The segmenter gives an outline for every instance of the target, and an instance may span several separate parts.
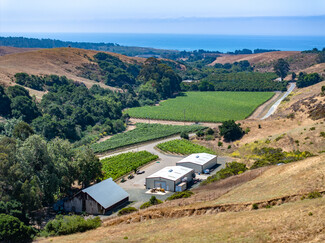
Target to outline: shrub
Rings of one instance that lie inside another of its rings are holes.
[[[208,184],[213,182],[216,181],[227,178],[231,176],[240,174],[247,170],[248,169],[245,164],[236,162],[226,163],[226,168],[222,169],[215,174],[207,178],[208,179],[204,181],[200,184],[203,185]]]
[[[294,119],[295,115],[294,113],[289,113],[291,114],[287,115],[287,119]]]
[[[140,206],[140,209],[144,209],[154,205],[161,204],[162,202],[162,201],[158,199],[154,196],[152,196],[148,202],[146,202]]]
[[[135,207],[128,207],[121,209],[118,213],[119,216],[129,214],[133,212],[138,211]]]
[[[246,134],[248,134],[250,131],[250,127],[247,127],[244,132]]]
[[[317,192],[319,191],[313,191],[315,192],[311,192],[307,195],[307,199],[313,199],[322,197],[321,193]]]
[[[220,147],[224,144],[220,141],[218,143],[219,148]]]
[[[171,200],[173,200],[181,198],[187,198],[193,195],[194,193],[191,191],[186,190],[186,191],[181,192],[177,192],[167,198],[166,201]]]
[[[86,220],[82,217],[77,215],[69,216],[67,216],[57,215],[56,218],[48,222],[45,227],[43,233],[45,235],[51,236],[62,235],[72,234],[78,232],[84,232],[88,230],[94,229],[100,226],[101,225],[101,221],[99,217],[91,218]]]
[[[214,133],[213,129],[209,128],[208,128],[206,132],[207,135],[213,135]]]
[[[229,146],[226,148],[231,149],[231,145],[227,145]]]
[[[324,138],[325,138],[325,132],[320,132],[320,136]]]
[[[254,203],[252,206],[252,209],[257,210],[258,208],[258,204]]]
[[[27,226],[17,218],[13,216],[5,214],[0,214],[0,242],[28,242],[32,240],[36,232],[35,231],[32,227]]]
[[[212,135],[206,135],[205,138],[206,141],[214,140],[214,136]]]
[[[187,139],[188,141],[189,137],[188,133],[184,132],[183,131],[180,135],[181,138],[186,139]]]
[[[196,135],[199,137],[203,137],[204,136],[204,132],[202,130],[198,130],[200,131],[197,131]]]
[[[311,127],[310,130],[312,131],[316,129],[315,127]]]

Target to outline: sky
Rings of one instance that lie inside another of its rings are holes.
[[[0,0],[0,33],[14,32],[18,33],[29,32],[41,32],[48,33],[52,32],[101,33],[177,33],[200,34],[224,34],[275,35],[325,35],[325,0],[201,0],[86,0],[57,0],[53,1],[47,0]]]

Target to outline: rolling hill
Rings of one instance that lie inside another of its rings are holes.
[[[253,54],[246,54],[234,55],[224,54],[219,57],[213,62],[208,65],[214,65],[217,63],[222,63],[220,64],[239,62],[245,60],[249,61],[254,66],[256,71],[264,72],[273,71],[273,63],[277,60],[281,58],[287,60],[290,65],[291,71],[298,72],[301,70],[308,68],[316,63],[316,54],[310,53],[303,53],[296,51],[276,51],[274,52],[269,52]]]
[[[72,48],[63,48],[45,49],[35,50],[15,48],[14,49],[6,48],[7,52],[11,50],[19,53],[8,54],[0,57],[0,82],[6,86],[14,85],[15,84],[13,80],[14,75],[19,72],[25,72],[29,74],[39,75],[54,74],[61,76],[65,76],[76,81],[83,82],[88,88],[95,84],[99,84],[101,86],[106,88],[115,89],[104,84],[80,77],[80,71],[77,69],[84,64],[91,64],[98,65],[91,60],[98,51]],[[122,61],[127,63],[144,62],[145,58],[129,57],[114,53],[108,53],[117,57]],[[33,93],[38,99],[45,93],[29,89],[32,95]]]

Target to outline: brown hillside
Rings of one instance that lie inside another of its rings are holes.
[[[14,85],[13,78],[16,73],[21,72],[25,72],[29,74],[39,75],[54,74],[61,76],[66,76],[71,79],[84,83],[88,88],[95,84],[100,84],[102,87],[115,89],[106,85],[87,79],[78,76],[79,74],[77,67],[80,67],[84,64],[93,63],[91,60],[98,51],[89,50],[72,48],[55,48],[53,49],[44,49],[25,52],[21,53],[9,54],[4,56],[0,56],[0,83],[1,83],[7,86]],[[146,59],[141,58],[129,57],[113,53],[108,53],[119,58],[124,62],[132,63],[137,62],[142,62]],[[44,92],[34,91],[36,90],[30,90],[30,92],[40,98]]]
[[[290,65],[290,71],[299,72],[315,64],[316,62],[316,54],[310,53],[301,53],[297,51],[278,51],[276,52],[271,52],[255,54],[245,55],[230,55],[226,54],[219,57],[212,63],[209,65],[213,65],[217,63],[222,63],[220,64],[228,63],[232,63],[241,61],[246,60],[250,62],[254,66],[256,71],[265,72],[273,71],[273,66],[275,61],[281,58],[285,59]]]
[[[39,48],[21,48],[6,46],[0,46],[0,56],[2,56],[10,54],[26,52],[37,50],[41,49]]]
[[[286,58],[297,54],[301,52],[295,51],[277,51],[275,52],[270,52],[254,54],[249,54],[233,55],[225,54],[220,57],[219,57],[212,63],[209,65],[213,65],[217,63],[225,64],[226,63],[232,63],[241,61],[246,60],[250,62],[251,64],[255,64],[265,62],[270,62],[276,60],[280,58]]]

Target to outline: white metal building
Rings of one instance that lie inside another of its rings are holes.
[[[162,188],[166,190],[167,191],[182,191],[186,189],[187,188],[187,184],[193,180],[194,169],[188,168],[181,166],[170,166],[162,169],[151,175],[146,178],[146,187],[147,189],[158,188]]]
[[[209,169],[216,165],[217,163],[217,156],[211,154],[205,153],[195,153],[197,154],[192,154],[176,163],[177,166],[182,166],[194,169],[195,172],[202,172],[207,169]]]

